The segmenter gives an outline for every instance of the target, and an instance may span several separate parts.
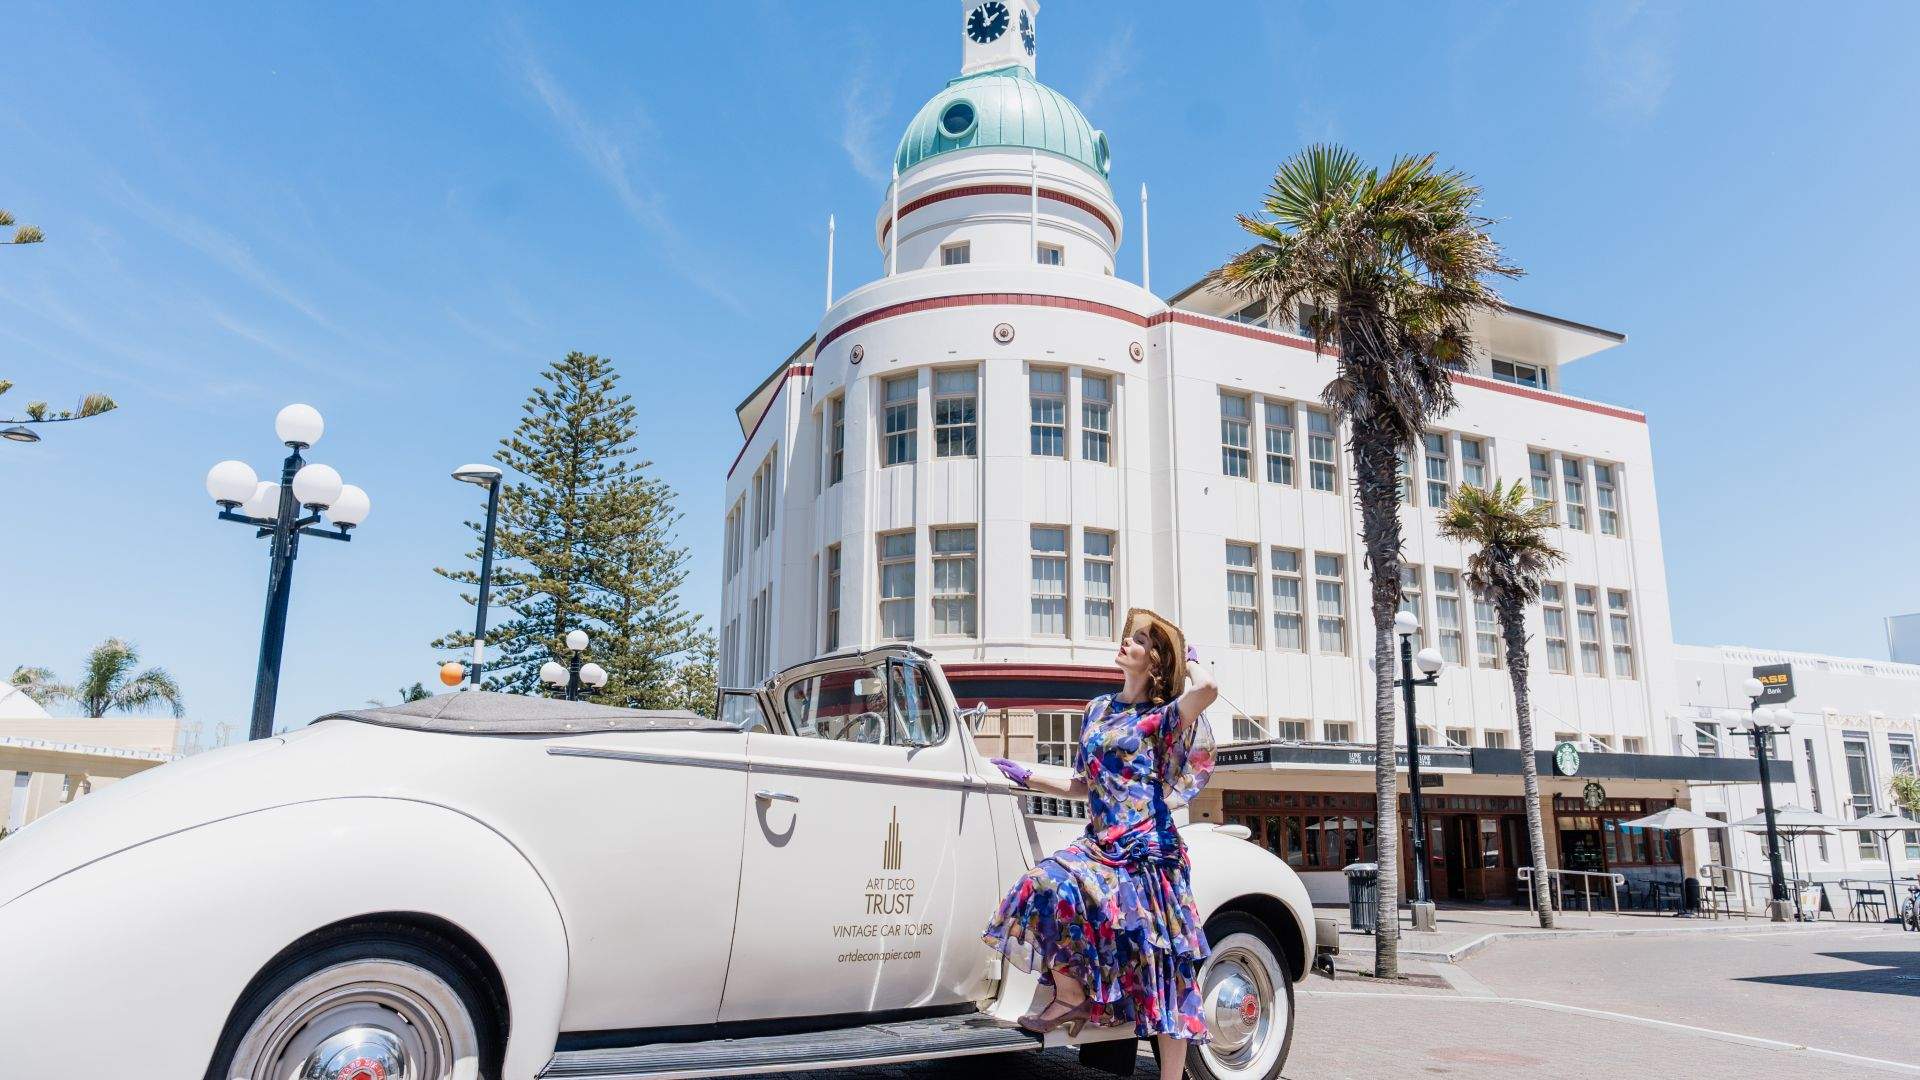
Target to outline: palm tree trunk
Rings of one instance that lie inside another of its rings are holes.
[[[1373,632],[1374,705],[1376,753],[1376,838],[1379,893],[1379,917],[1376,932],[1375,977],[1383,979],[1398,979],[1399,896],[1400,892],[1399,825],[1396,761],[1395,653],[1391,628],[1400,603],[1401,534],[1396,481],[1397,453],[1392,438],[1381,432],[1356,428],[1351,437],[1357,498],[1362,518],[1362,537],[1367,551]]]
[[[1541,928],[1554,927],[1551,883],[1548,879],[1534,734],[1531,715],[1528,676],[1530,661],[1524,624],[1524,607],[1517,593],[1503,588],[1494,599],[1500,620],[1506,649],[1506,659],[1513,691],[1519,743],[1522,756],[1522,775],[1532,869],[1535,903]]]

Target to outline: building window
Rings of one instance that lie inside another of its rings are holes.
[[[764,513],[765,494],[764,489],[764,475],[757,468],[752,477],[751,505],[753,521],[751,531],[752,546],[756,551],[761,543],[760,521]]]
[[[911,640],[914,635],[915,559],[915,538],[911,530],[878,536],[880,593],[879,604],[880,638],[888,640]]]
[[[1407,447],[1401,446],[1395,450],[1395,476],[1396,498],[1398,502],[1410,506],[1415,504],[1414,489],[1411,477],[1411,453]]]
[[[943,245],[940,249],[942,266],[949,266],[964,265],[970,263],[970,245],[967,241]]]
[[[1296,308],[1296,331],[1299,336],[1311,339],[1315,337],[1319,325],[1323,320],[1322,310],[1313,305],[1302,303]],[[1327,327],[1330,335],[1333,328]]]
[[[1479,666],[1498,669],[1502,662],[1502,643],[1497,615],[1494,605],[1485,594],[1476,589],[1473,598],[1473,605],[1476,645],[1476,658]]]
[[[1540,451],[1529,451],[1530,485],[1532,500],[1535,505],[1546,504],[1551,507],[1554,502],[1550,454]],[[1550,511],[1550,519],[1558,523],[1557,511]]]
[[[936,457],[977,457],[977,432],[978,372],[973,369],[935,371],[934,376],[934,394],[933,401],[936,443]]]
[[[884,410],[883,417],[884,465],[891,466],[915,461],[917,457],[917,375],[911,374],[883,380]]]
[[[1632,619],[1629,594],[1622,590],[1608,590],[1609,630],[1612,648],[1613,672],[1616,677],[1631,679],[1635,677],[1635,670],[1632,639]]]
[[[1597,590],[1592,586],[1575,586],[1576,622],[1579,639],[1581,674],[1592,676],[1604,676],[1602,660],[1597,601]]]
[[[1458,572],[1454,570],[1435,568],[1433,574],[1435,602],[1436,646],[1445,661],[1455,664],[1464,664],[1462,645],[1462,615]]]
[[[1462,436],[1459,440],[1462,472],[1461,483],[1486,490],[1488,486],[1487,452],[1484,440]]]
[[[1894,772],[1920,776],[1920,768],[1916,767],[1915,745],[1912,739],[1889,737],[1890,762]],[[1908,830],[1902,834],[1905,848],[1905,857],[1910,861],[1920,859],[1920,830]]]
[[[1317,628],[1317,651],[1323,654],[1344,654],[1347,650],[1343,558],[1337,554],[1315,553],[1314,560]]]
[[[1248,396],[1223,392],[1220,396],[1222,463],[1223,474],[1231,477],[1248,478],[1250,474],[1250,404]]]
[[[1271,579],[1271,607],[1273,626],[1273,646],[1279,649],[1301,651],[1305,648],[1302,636],[1302,582],[1301,552],[1295,550],[1274,547],[1270,551]]]
[[[1226,570],[1226,598],[1228,617],[1228,643],[1233,646],[1257,648],[1256,572],[1255,547],[1250,544],[1227,542],[1225,546]]]
[[[1065,445],[1066,373],[1057,369],[1034,369],[1029,372],[1030,396],[1030,450],[1033,455],[1061,458],[1066,456]]]
[[[1245,324],[1265,326],[1268,322],[1268,303],[1264,298],[1253,302],[1226,316],[1228,320]]]
[[[1696,755],[1703,757],[1717,757],[1722,755],[1716,724],[1704,721],[1694,721],[1694,738]]]
[[[1049,526],[1031,526],[1030,531],[1030,586],[1031,634],[1041,637],[1063,637],[1068,634],[1067,609],[1068,531],[1065,527]]]
[[[1042,243],[1038,245],[1037,260],[1040,265],[1047,266],[1064,266],[1064,249],[1058,245]]]
[[[1273,725],[1274,737],[1282,741],[1302,742],[1307,740],[1307,723],[1303,720],[1276,720]]]
[[[1870,757],[1870,744],[1865,736],[1855,738],[1846,738],[1843,743],[1845,761],[1851,796],[1850,805],[1854,819],[1869,816],[1875,812],[1873,769]],[[1864,860],[1878,859],[1876,835],[1867,832],[1857,833],[1859,857]]]
[[[1115,559],[1114,554],[1114,533],[1089,529],[1083,532],[1083,568],[1085,621],[1083,632],[1086,637],[1101,640],[1113,640],[1115,636],[1113,583]]]
[[[1268,482],[1290,486],[1295,483],[1295,453],[1293,408],[1292,403],[1268,400],[1263,403],[1265,438],[1266,478]]]
[[[1445,731],[1446,738],[1449,744],[1456,747],[1468,748],[1472,747],[1472,729],[1463,727],[1447,727]]]
[[[828,486],[840,483],[844,478],[845,441],[846,421],[845,398],[844,394],[834,398],[829,407],[830,415],[829,457],[828,468]]]
[[[1817,768],[1814,739],[1808,738],[1803,742],[1806,765],[1806,774],[1811,807],[1817,813],[1823,813],[1824,809]],[[1820,858],[1823,862],[1828,859],[1827,839],[1826,834],[1822,833],[1817,835]]]
[[[1547,656],[1548,672],[1565,674],[1569,673],[1569,657],[1565,600],[1563,586],[1556,582],[1548,582],[1541,585],[1541,597]]]
[[[1545,389],[1548,385],[1546,370],[1542,367],[1495,358],[1491,362],[1491,372],[1493,377],[1501,381]]]
[[[1576,457],[1563,457],[1561,461],[1567,527],[1586,532],[1588,527],[1584,475],[1584,460]]]
[[[1427,641],[1425,621],[1422,617],[1421,590],[1421,569],[1419,565],[1403,562],[1400,567],[1401,595],[1398,610],[1410,614],[1421,624],[1414,636],[1414,646],[1416,650],[1424,647]]]
[[[1236,715],[1231,718],[1232,742],[1245,742],[1262,741],[1267,737],[1263,726],[1258,718]]]
[[[1623,736],[1621,740],[1621,752],[1628,754],[1645,754],[1645,742],[1642,737],[1632,736]]]
[[[1325,741],[1337,743],[1353,743],[1353,727],[1351,722],[1340,721],[1340,722],[1329,721],[1323,723],[1322,728]]]
[[[932,529],[932,608],[933,634],[945,636],[977,636],[977,561],[976,530],[970,527]]]
[[[1447,435],[1440,433],[1424,433],[1422,437],[1426,484],[1427,502],[1430,507],[1443,510],[1450,499],[1452,479]]]
[[[1073,712],[1040,712],[1036,718],[1036,759],[1039,764],[1066,767],[1071,765],[1078,741],[1081,715]]]
[[[1593,467],[1599,530],[1603,536],[1621,536],[1619,517],[1617,485],[1615,478],[1615,465],[1594,462]]]
[[[827,547],[825,562],[825,596],[824,651],[831,652],[839,648],[840,642],[841,579],[842,565],[842,549],[838,543]]]
[[[1083,374],[1081,380],[1083,444],[1082,455],[1085,460],[1107,463],[1111,460],[1112,420],[1112,380],[1108,377]]]
[[[1498,749],[1505,748],[1507,744],[1507,732],[1500,730],[1487,730],[1482,733],[1483,747],[1491,749]]]
[[[1311,488],[1316,491],[1333,492],[1337,490],[1337,440],[1331,414],[1318,410],[1307,410],[1308,446]]]

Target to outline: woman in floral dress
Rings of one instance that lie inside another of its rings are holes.
[[[1181,1077],[1187,1042],[1208,1039],[1198,979],[1208,948],[1191,893],[1188,858],[1171,816],[1205,785],[1212,768],[1212,739],[1202,711],[1217,697],[1217,687],[1174,625],[1141,608],[1130,612],[1115,661],[1124,675],[1121,690],[1090,701],[1083,719],[1070,782],[1047,781],[1017,763],[995,758],[995,764],[1017,785],[1090,803],[1087,832],[1025,874],[1005,897],[983,937],[1020,969],[1035,972],[1056,991],[1052,1003],[1020,1022],[1038,1035],[1063,1025],[1076,1036],[1081,1026],[1131,1023],[1138,1036],[1158,1038],[1162,1080]]]

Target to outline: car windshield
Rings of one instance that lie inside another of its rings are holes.
[[[948,730],[944,714],[938,707],[926,671],[918,665],[896,662],[831,671],[796,680],[784,690],[782,705],[795,735],[878,745],[927,746],[943,741]]]

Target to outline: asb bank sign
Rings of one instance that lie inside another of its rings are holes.
[[[1762,692],[1755,702],[1759,706],[1778,705],[1790,701],[1795,695],[1790,664],[1757,665],[1752,669],[1754,678],[1761,682]]]

